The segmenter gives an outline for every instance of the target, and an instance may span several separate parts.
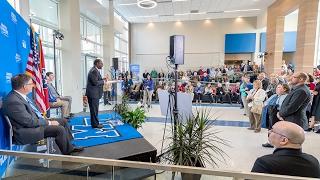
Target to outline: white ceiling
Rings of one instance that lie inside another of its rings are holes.
[[[99,24],[106,25],[110,24],[109,23],[109,12],[108,14],[109,6],[109,0],[79,0],[80,10],[80,12],[84,15],[88,17]]]
[[[137,0],[114,0],[114,8],[123,16],[130,22],[135,23],[157,22],[176,21],[197,20],[210,19],[225,18],[244,17],[257,16],[261,14],[265,11],[267,7],[271,5],[276,0],[188,0],[184,1],[166,0],[155,0],[159,3],[155,8],[151,9],[142,9],[136,5]],[[189,14],[193,10],[198,10],[199,14]],[[248,11],[234,11],[236,10],[250,10]]]

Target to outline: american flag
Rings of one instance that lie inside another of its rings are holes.
[[[48,89],[45,75],[46,73],[45,68],[44,57],[42,49],[42,44],[38,34],[34,32],[32,28],[30,35],[30,51],[26,68],[26,74],[27,74],[32,77],[33,82],[35,85],[35,90],[34,88],[35,96],[35,102],[39,109],[41,113],[45,115],[49,107]]]

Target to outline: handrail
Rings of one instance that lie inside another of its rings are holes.
[[[57,161],[65,161],[78,163],[89,164],[104,165],[109,166],[124,167],[144,169],[158,170],[162,170],[166,171],[187,173],[194,174],[200,174],[217,176],[228,177],[240,178],[247,179],[275,180],[315,180],[315,178],[308,178],[292,176],[276,175],[270,174],[256,173],[235,171],[225,170],[217,170],[205,168],[191,167],[187,166],[167,165],[160,164],[154,163],[150,163],[131,161],[108,159],[106,159],[89,157],[71,156],[51,154],[36,153],[28,152],[22,152],[6,150],[0,150],[0,155],[16,156],[25,158],[40,159],[49,159]]]

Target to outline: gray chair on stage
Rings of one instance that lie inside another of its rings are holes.
[[[46,138],[46,144],[41,146],[37,147],[37,151],[46,150],[46,152],[44,153],[50,154],[55,152],[56,150],[54,148],[54,138],[50,137],[48,138]],[[4,117],[9,129],[9,148],[12,152],[13,148],[13,146],[16,145],[22,146],[23,145],[15,144],[13,142],[13,129],[12,125],[8,116],[4,115]],[[49,168],[49,160],[44,159],[40,159],[39,162],[45,167]],[[8,160],[8,166],[9,164],[10,160],[9,162]]]

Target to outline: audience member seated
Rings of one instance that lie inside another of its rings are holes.
[[[261,157],[256,160],[251,171],[253,172],[275,174],[297,176],[305,177],[320,178],[320,168],[318,160],[313,156],[302,152],[302,145],[305,139],[305,135],[304,131],[301,127],[294,123],[286,121],[280,121],[273,125],[272,129],[268,131],[269,135],[268,139],[270,143],[276,148],[273,154],[267,155]]]
[[[215,103],[217,103],[217,91],[216,86],[212,86],[212,97]]]
[[[178,82],[178,91],[181,92],[185,92],[185,83]]]
[[[201,81],[208,82],[209,82],[209,77],[207,73],[205,72],[203,75],[202,79],[201,80]]]
[[[185,92],[191,95],[192,97],[192,101],[194,98],[194,88],[191,82],[188,82],[185,88]]]
[[[196,81],[200,81],[200,79],[197,72],[194,72],[192,77],[191,80],[191,81],[196,82]]]
[[[238,103],[240,104],[240,93],[239,89],[240,87],[240,83],[236,83],[236,85],[230,85],[229,90],[230,94],[231,102]]]
[[[203,101],[204,101],[208,100],[206,101],[212,103],[214,102],[212,94],[212,89],[211,84],[207,84],[207,85],[204,90]]]
[[[218,83],[218,86],[216,90],[217,102],[221,103],[225,102],[224,101],[225,98],[227,102],[228,101],[231,105],[232,104],[230,96],[230,94],[226,92],[224,88],[223,88],[221,83]]]
[[[206,74],[206,69],[205,71],[204,67],[200,66],[200,68],[197,73],[200,77],[200,80],[203,76],[205,72]]]
[[[52,83],[53,83],[55,77],[53,73],[52,72],[48,72],[47,71],[46,76],[48,82],[48,86],[49,100],[50,107],[54,108],[57,107],[62,107],[62,111],[63,117],[68,118],[74,117],[73,116],[73,114],[71,112],[70,114],[71,110],[72,97],[70,96],[60,96],[56,89],[53,85]]]
[[[185,72],[182,77],[181,80],[184,82],[186,82],[190,80],[190,79],[187,74],[186,72]]]
[[[75,147],[71,144],[72,136],[67,120],[63,119],[47,120],[42,115],[33,103],[27,96],[28,94],[32,92],[32,88],[34,87],[31,77],[25,74],[20,74],[15,76],[11,78],[12,91],[8,94],[3,103],[2,109],[4,115],[8,116],[13,127],[13,140],[15,143],[23,145],[28,144],[33,144],[40,140],[44,138],[50,137],[54,137],[55,141],[59,148],[62,154],[66,155],[75,152],[79,152],[83,150],[83,148]]]
[[[141,83],[136,83],[132,89],[131,93],[130,94],[130,98],[136,100],[134,101],[139,101],[137,100],[141,99],[141,95],[142,85]]]
[[[158,78],[161,80],[159,81],[164,81],[165,75],[162,71],[160,73],[159,71]]]
[[[125,95],[129,95],[131,90],[131,86],[133,85],[133,82],[130,75],[127,75],[126,77],[125,75],[122,84],[123,82],[123,90]]]
[[[200,102],[198,103],[202,103],[202,98],[204,91],[204,89],[200,82],[198,82],[196,88],[195,86],[194,90],[195,95],[196,103]]]

